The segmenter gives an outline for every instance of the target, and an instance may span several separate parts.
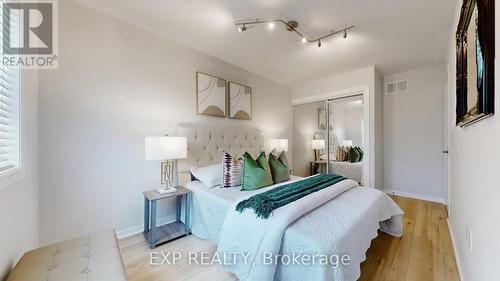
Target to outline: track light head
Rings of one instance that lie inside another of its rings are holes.
[[[244,25],[243,25],[238,28],[238,32],[241,33],[247,30],[247,27]]]
[[[318,40],[318,44],[317,45],[319,49],[322,45],[321,42],[321,40]]]
[[[343,38],[346,39],[347,37],[347,31],[348,30],[344,29]]]
[[[287,21],[285,25],[287,30],[291,32],[296,31],[297,26],[298,28],[298,23],[295,21]]]

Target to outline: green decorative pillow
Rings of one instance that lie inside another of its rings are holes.
[[[242,187],[241,191],[248,191],[258,189],[267,186],[272,185],[273,181],[270,167],[268,162],[266,158],[265,152],[261,152],[257,159],[254,160],[250,154],[246,152],[243,156],[243,166]]]
[[[360,157],[359,156],[359,160],[358,162],[362,161],[363,159],[364,152],[363,151],[360,147],[355,147],[359,153]]]
[[[283,150],[277,159],[274,154],[270,153],[269,156],[269,164],[271,171],[272,177],[274,184],[281,182],[286,181],[290,179],[290,175],[288,167],[288,163],[286,155],[286,154]]]
[[[348,161],[352,163],[359,162],[360,154],[358,150],[353,147],[352,146],[348,153]]]

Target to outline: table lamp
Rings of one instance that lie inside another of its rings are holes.
[[[312,148],[315,152],[315,159],[316,161],[320,160],[319,150],[324,149],[325,149],[326,145],[325,140],[323,139],[313,139],[311,143]]]
[[[187,137],[172,137],[166,136],[158,137],[154,136],[145,138],[145,158],[152,161],[161,160],[161,183],[163,190],[167,190],[171,189],[178,184],[177,159],[183,159],[187,158]]]
[[[276,151],[276,153],[280,153],[283,151],[288,152],[288,139],[270,139],[269,146],[270,146],[270,150],[271,152]]]
[[[343,140],[342,145],[346,147],[352,147],[353,143],[353,141],[351,140]]]

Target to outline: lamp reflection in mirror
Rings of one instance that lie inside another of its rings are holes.
[[[187,158],[187,137],[172,137],[165,136],[161,137],[145,137],[145,158],[150,161],[161,160],[161,184],[163,188],[168,189],[172,188],[178,184],[177,163],[177,159],[183,159]]]
[[[269,143],[269,147],[271,152],[275,151],[276,153],[280,153],[283,151],[288,152],[288,139],[270,139]]]
[[[325,141],[324,139],[316,139],[318,140],[314,139],[316,140],[312,140],[311,146],[312,144],[312,149],[318,150],[319,149],[325,149],[326,146]]]
[[[315,161],[319,161],[320,159],[320,151],[318,150],[325,149],[326,145],[325,140],[323,139],[313,139],[311,143],[311,146],[315,153]]]
[[[345,147],[352,147],[353,143],[353,141],[351,140],[343,140],[342,145]]]

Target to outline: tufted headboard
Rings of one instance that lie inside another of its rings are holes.
[[[213,127],[197,125],[181,125],[177,127],[176,136],[183,136],[187,137],[187,159],[182,159],[178,161],[178,171],[180,175],[181,184],[186,182],[186,173],[189,178],[189,171],[190,167],[196,167],[219,163],[221,162],[223,150],[229,152],[231,155],[239,157],[245,152],[249,152],[255,158],[259,152],[264,150],[264,139],[262,133],[258,128],[246,126],[241,126],[235,127],[227,126]]]

